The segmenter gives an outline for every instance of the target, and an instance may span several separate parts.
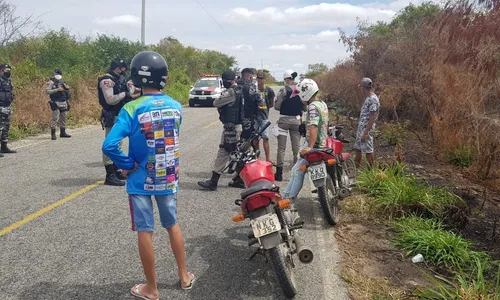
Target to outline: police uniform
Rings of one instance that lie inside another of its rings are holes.
[[[121,66],[118,61],[112,61],[111,68],[108,73],[98,79],[98,91],[99,103],[102,107],[101,122],[102,126],[105,131],[105,136],[106,138],[112,128],[121,109],[125,103],[126,94],[124,87],[121,86],[120,75],[115,73],[113,70]],[[121,175],[118,169],[109,158],[103,152],[103,161],[106,171],[106,179],[105,184],[109,185],[122,186],[126,184],[120,180]],[[121,148],[121,141],[119,147]]]
[[[243,88],[242,86],[234,84],[223,91],[220,98],[214,101],[214,106],[218,109],[219,115],[219,119],[223,125],[223,131],[221,135],[220,143],[216,158],[215,160],[211,179],[207,181],[201,181],[197,184],[202,187],[213,191],[216,190],[219,178],[230,159],[230,153],[236,149],[237,144],[239,141],[243,130],[242,125],[245,116],[244,111],[244,101]],[[233,72],[225,72],[223,75],[223,80],[234,80],[235,77]]]
[[[65,138],[70,138],[71,136],[65,132],[67,116],[70,108],[68,101],[70,96],[69,91],[65,82],[61,79],[57,79],[54,77],[58,75],[61,76],[62,72],[59,70],[55,70],[55,76],[52,77],[49,80],[46,85],[46,92],[50,97],[50,107],[52,112],[52,116],[50,125],[51,131],[51,139],[56,141],[56,126],[59,125],[60,131],[60,137]],[[63,88],[63,91],[58,91],[59,88]]]
[[[8,136],[10,128],[12,109],[11,103],[12,103],[14,99],[13,86],[11,82],[10,75],[10,66],[7,64],[0,65],[0,70],[2,70],[2,74],[0,76],[0,138],[1,144],[0,153],[0,157],[4,157],[2,153],[16,153],[16,151],[9,149],[7,145],[8,141]],[[7,73],[3,71],[9,69]]]

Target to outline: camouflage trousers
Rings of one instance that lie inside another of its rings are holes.
[[[224,144],[231,143],[235,143],[240,140],[242,129],[242,125],[236,125],[229,130],[224,129],[221,136],[221,140],[214,165],[213,173],[214,172],[218,174],[222,174],[222,172],[225,168],[230,159],[230,152],[224,148]]]
[[[67,109],[68,105],[66,101],[64,102],[55,102],[55,105],[57,105],[56,109],[52,111],[52,116],[50,124],[50,128],[52,129],[56,129],[57,124],[61,128],[65,128],[66,126],[66,122],[68,113]]]
[[[11,120],[12,110],[11,106],[7,106],[9,107],[0,107],[0,141],[5,143],[8,142],[8,135],[9,133]]]

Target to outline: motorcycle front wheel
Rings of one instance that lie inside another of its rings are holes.
[[[292,263],[286,251],[286,243],[280,243],[277,247],[267,250],[266,252],[274,270],[278,282],[283,291],[284,295],[288,298],[294,298],[297,293],[296,285],[295,283]]]
[[[332,178],[328,173],[325,186],[319,187],[317,188],[319,201],[325,217],[327,223],[333,226],[337,224],[339,220],[338,195],[337,196],[335,187]]]

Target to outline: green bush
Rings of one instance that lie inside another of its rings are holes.
[[[467,168],[474,162],[474,153],[471,147],[466,147],[462,146],[464,147],[459,147],[450,151],[448,151],[447,156],[448,162],[451,164],[462,167]]]
[[[407,129],[410,123],[409,121],[405,122],[406,123],[389,124],[385,127],[382,135],[383,139],[390,145],[401,145],[404,141],[408,134]]]

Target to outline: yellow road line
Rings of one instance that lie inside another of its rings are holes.
[[[211,123],[204,127],[204,129],[206,129],[215,125],[218,123],[219,123],[219,121],[215,121]]]
[[[58,201],[38,211],[11,225],[0,230],[0,236],[5,235],[13,230],[45,214],[54,209],[75,198],[91,190],[104,183],[104,181],[99,181],[82,189],[73,193],[65,198]]]

